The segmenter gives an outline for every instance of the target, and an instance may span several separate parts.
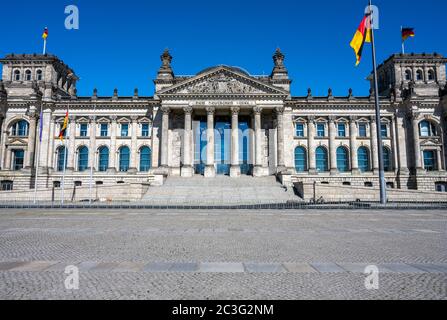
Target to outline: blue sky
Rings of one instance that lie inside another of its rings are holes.
[[[354,67],[355,57],[349,43],[362,17],[367,0],[274,1],[256,0],[233,0],[217,1],[193,0],[149,1],[137,0],[117,1],[93,0],[63,1],[33,1],[25,0],[20,2],[22,11],[18,14],[16,2],[8,1],[2,4],[0,21],[2,33],[1,56],[11,53],[40,53],[42,49],[41,33],[46,25],[49,29],[48,52],[58,56],[73,68],[81,80],[78,84],[78,95],[91,95],[93,88],[97,87],[100,95],[111,95],[115,87],[119,88],[119,95],[132,95],[134,87],[139,87],[140,95],[153,96],[153,80],[160,65],[160,55],[165,48],[169,48],[174,58],[173,67],[176,74],[195,74],[206,67],[221,64],[243,67],[252,74],[269,74],[272,69],[272,54],[277,46],[286,54],[286,65],[293,80],[292,91],[293,96],[305,95],[308,87],[312,88],[315,95],[326,95],[329,87],[333,88],[335,95],[346,95],[349,88],[353,88],[355,95],[368,95],[369,83],[364,80],[371,70],[370,46],[366,50],[362,63],[358,68]],[[380,29],[376,34],[378,63],[401,50],[400,25],[416,28],[416,37],[407,41],[407,52],[437,52],[447,56],[447,43],[445,39],[445,19],[447,0],[377,0],[373,2],[380,8]],[[80,30],[66,30],[64,26],[65,16],[65,5],[76,4],[80,11]]]

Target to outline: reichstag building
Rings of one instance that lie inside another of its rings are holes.
[[[171,65],[172,57],[167,50],[161,56],[161,65],[155,80],[154,97],[139,96],[137,88],[132,96],[120,96],[117,89],[108,97],[102,96],[94,89],[92,96],[77,96],[76,84],[79,79],[75,72],[55,55],[11,54],[0,60],[3,66],[0,87],[0,172],[1,190],[31,190],[36,180],[39,188],[60,187],[64,170],[66,187],[89,185],[92,167],[94,183],[103,186],[130,183],[161,183],[174,176],[188,178],[198,175],[211,179],[224,174],[235,180],[244,175],[257,177],[276,176],[285,185],[300,182],[329,184],[335,186],[378,187],[378,148],[383,148],[387,188],[408,190],[445,191],[447,185],[446,164],[446,134],[447,112],[446,59],[438,54],[394,54],[378,67],[379,92],[381,99],[381,119],[375,118],[373,90],[368,96],[354,96],[352,90],[347,91],[346,96],[334,96],[330,88],[326,96],[314,96],[309,88],[307,96],[293,96],[284,54],[278,49],[273,56],[273,70],[269,76],[253,76],[241,68],[222,65],[208,68],[192,76],[176,75]],[[57,138],[68,109],[69,123],[65,141]],[[383,147],[377,144],[377,130],[383,136]]]

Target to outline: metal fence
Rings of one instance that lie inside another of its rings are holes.
[[[325,203],[305,202],[269,203],[233,204],[186,203],[188,202],[176,203],[168,203],[160,204],[148,202],[75,202],[62,204],[59,202],[39,202],[35,203],[32,201],[5,201],[0,203],[0,209],[98,209],[109,210],[113,209],[152,210],[316,210],[388,210],[392,209],[397,210],[447,210],[447,201],[443,202],[429,201],[425,202],[411,201],[396,201],[390,202],[384,205],[379,202],[323,202]]]

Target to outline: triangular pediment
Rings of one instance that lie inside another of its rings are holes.
[[[27,145],[27,141],[23,140],[25,139],[17,138],[11,138],[10,137],[8,145],[9,144],[11,146],[25,146]]]
[[[287,96],[288,93],[280,89],[241,72],[235,71],[232,67],[220,66],[186,80],[171,87],[163,89],[156,94],[161,96],[165,95],[276,95]]]

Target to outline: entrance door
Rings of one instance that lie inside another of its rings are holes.
[[[206,158],[207,136],[207,125],[206,118],[199,118],[195,123],[194,133],[195,133],[194,160],[194,166],[196,174],[204,175],[206,163]]]
[[[231,140],[231,123],[227,117],[217,117],[215,127],[215,153],[216,173],[219,175],[230,175]]]

